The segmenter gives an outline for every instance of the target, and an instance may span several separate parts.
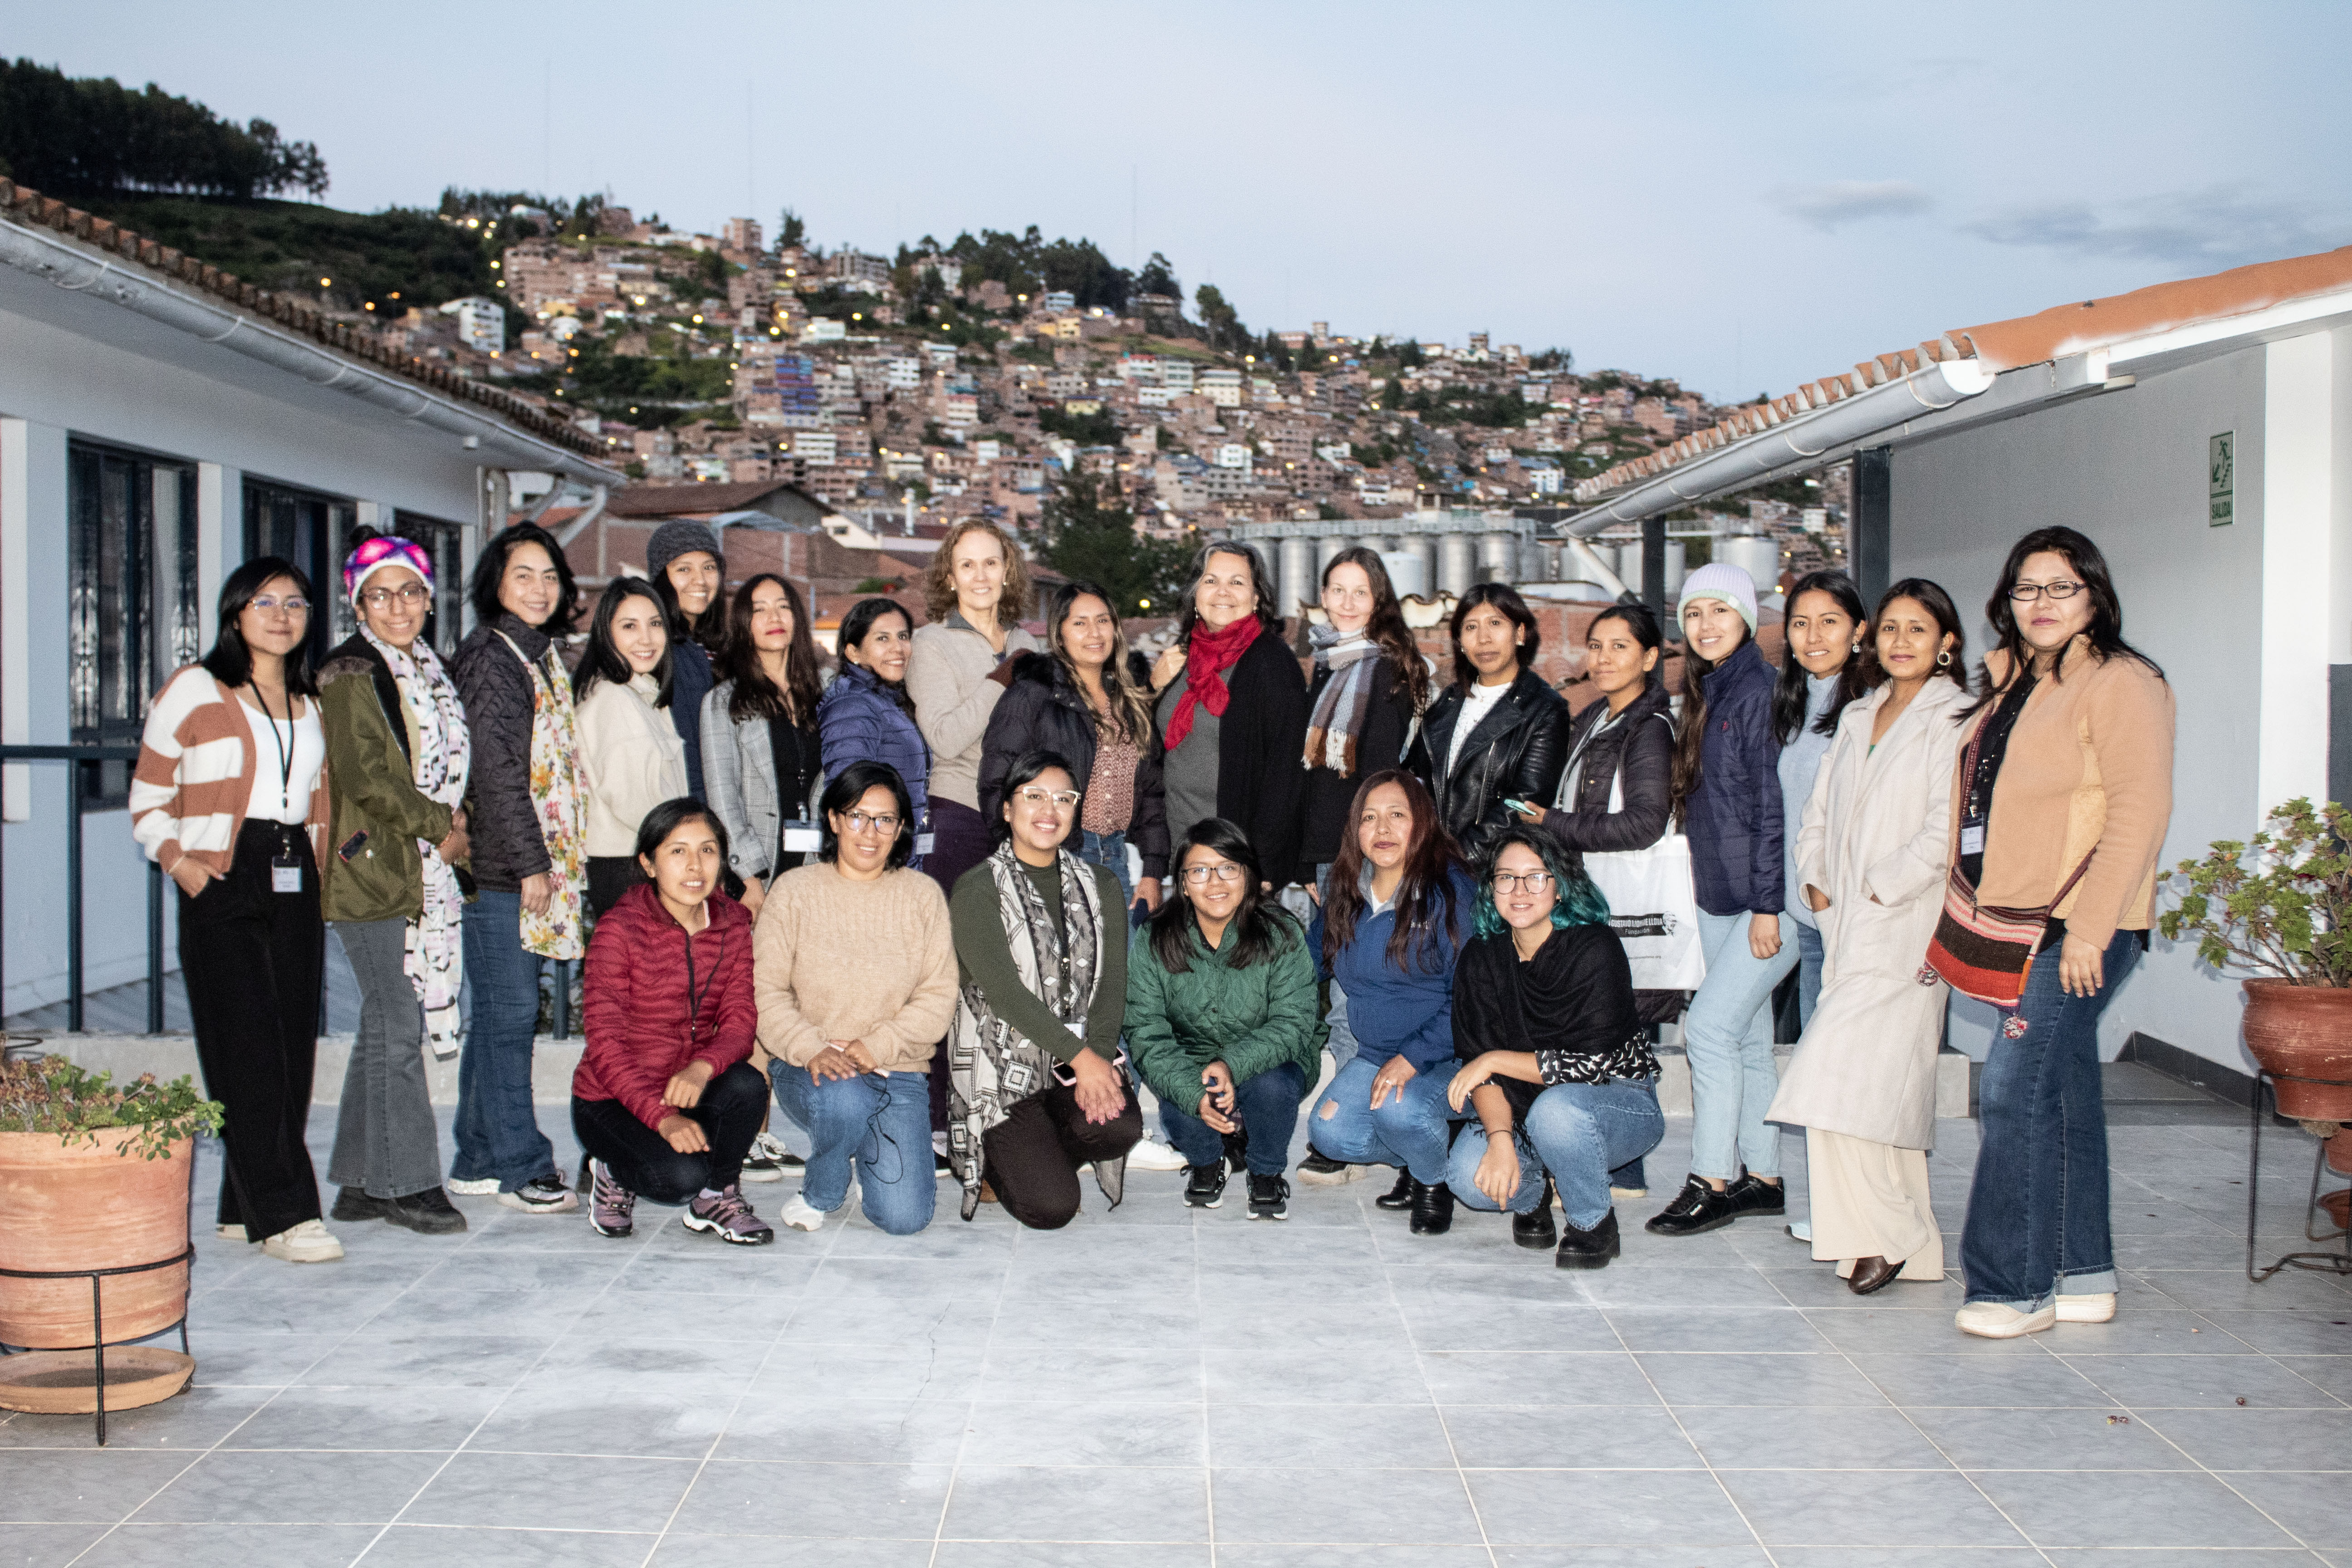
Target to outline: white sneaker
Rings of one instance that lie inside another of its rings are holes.
[[[453,1195],[481,1196],[496,1195],[501,1184],[497,1177],[446,1181],[444,1184],[446,1191]]]
[[[1131,1171],[1173,1172],[1188,1169],[1188,1164],[1183,1156],[1163,1142],[1146,1137],[1137,1142],[1127,1156],[1127,1168]]]
[[[825,1215],[809,1205],[798,1191],[784,1197],[776,1211],[779,1222],[784,1226],[813,1233],[822,1229]]]
[[[243,1225],[224,1225],[216,1226],[216,1235],[221,1239],[243,1243],[250,1240],[246,1228]]]
[[[1956,1313],[1956,1326],[1965,1333],[1992,1339],[2016,1338],[2047,1330],[2058,1321],[2057,1308],[2052,1304],[2029,1314],[1998,1302],[1978,1302],[1966,1304]]]
[[[267,1255],[294,1263],[320,1263],[343,1259],[344,1250],[340,1241],[317,1220],[306,1220],[286,1231],[265,1238],[260,1245]]]
[[[740,1180],[745,1183],[774,1183],[782,1180],[783,1167],[787,1163],[797,1163],[785,1147],[769,1132],[763,1131],[756,1135],[747,1153],[740,1173]]]
[[[497,1202],[505,1206],[530,1214],[557,1214],[572,1212],[579,1207],[578,1198],[563,1183],[560,1176],[549,1174],[535,1179],[515,1192],[499,1192]]]
[[[2116,1293],[2107,1292],[2071,1295],[2062,1293],[2056,1298],[2055,1321],[2073,1323],[2103,1323],[2114,1320],[2116,1309]]]

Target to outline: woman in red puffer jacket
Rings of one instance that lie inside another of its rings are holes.
[[[584,993],[586,1046],[573,1081],[572,1123],[586,1158],[580,1184],[589,1194],[592,1227],[605,1237],[629,1236],[637,1197],[688,1205],[684,1225],[736,1245],[765,1245],[774,1235],[742,1199],[738,1185],[744,1158],[763,1121],[768,1084],[749,1063],[758,1020],[752,993],[751,919],[740,904],[718,890],[728,855],[726,829],[699,800],[680,797],[647,812],[637,837],[637,859],[649,882],[631,888],[598,920],[588,952]]]

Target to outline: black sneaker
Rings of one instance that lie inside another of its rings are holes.
[[[1412,1206],[1414,1184],[1409,1170],[1400,1169],[1396,1182],[1390,1191],[1374,1200],[1376,1206],[1391,1211],[1408,1210]]]
[[[1682,1237],[1710,1231],[1730,1224],[1741,1212],[1730,1188],[1718,1192],[1695,1174],[1689,1176],[1684,1188],[1665,1209],[1646,1223],[1645,1230],[1661,1236]]]
[[[459,1234],[468,1229],[465,1215],[454,1207],[443,1187],[435,1186],[415,1194],[384,1201],[383,1218],[392,1224],[425,1235]]]
[[[1446,1184],[1423,1184],[1415,1182],[1409,1231],[1414,1235],[1443,1235],[1449,1230],[1454,1216],[1454,1198]]]
[[[1287,1200],[1290,1191],[1288,1183],[1279,1175],[1263,1176],[1253,1173],[1247,1177],[1249,1218],[1253,1220],[1265,1219],[1285,1220],[1287,1216]]]
[[[1232,1174],[1243,1174],[1246,1172],[1247,1134],[1244,1129],[1223,1134],[1225,1162]]]
[[[1221,1159],[1214,1163],[1192,1165],[1184,1195],[1186,1205],[1199,1208],[1214,1208],[1221,1205],[1227,1178],[1224,1162]]]
[[[497,1200],[500,1205],[526,1213],[549,1215],[573,1212],[580,1206],[572,1190],[566,1186],[561,1174],[551,1173],[538,1177],[513,1192],[500,1191]]]
[[[331,1211],[330,1217],[340,1222],[356,1222],[385,1218],[391,1201],[373,1197],[359,1187],[344,1186],[340,1189],[339,1194]]]
[[[1734,1201],[1736,1214],[1785,1215],[1786,1210],[1785,1184],[1766,1182],[1745,1173],[1738,1179],[1728,1184],[1726,1195]]]
[[[1512,1238],[1516,1246],[1529,1249],[1549,1249],[1557,1244],[1558,1235],[1552,1214],[1554,1187],[1548,1176],[1538,1209],[1528,1214],[1513,1214],[1511,1217]]]
[[[1561,1237],[1555,1257],[1555,1267],[1565,1269],[1589,1269],[1603,1268],[1621,1252],[1620,1232],[1615,1214],[1612,1209],[1598,1226],[1589,1230],[1580,1228],[1571,1223],[1563,1223]]]
[[[781,1181],[785,1169],[804,1169],[803,1159],[787,1149],[768,1132],[762,1131],[755,1137],[744,1159],[740,1180],[751,1183],[769,1183]]]
[[[1353,1173],[1348,1163],[1334,1160],[1318,1151],[1310,1150],[1297,1167],[1299,1179],[1305,1184],[1328,1185],[1343,1184],[1352,1179]]]

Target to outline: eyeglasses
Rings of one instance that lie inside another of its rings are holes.
[[[1236,863],[1225,862],[1217,865],[1188,867],[1182,869],[1182,877],[1187,883],[1197,886],[1204,885],[1212,879],[1226,883],[1238,881],[1244,877],[1244,868]]]
[[[1033,808],[1040,808],[1049,802],[1066,809],[1074,808],[1081,801],[1082,794],[1076,790],[1048,791],[1038,787],[1026,787],[1018,792],[1016,797],[1022,804]]]
[[[1536,871],[1520,874],[1499,872],[1494,874],[1491,879],[1494,889],[1500,893],[1510,893],[1522,890],[1538,895],[1552,885],[1553,879],[1549,872]]]
[[[871,815],[862,811],[854,811],[847,814],[845,818],[852,831],[861,834],[882,832],[895,835],[903,819],[895,814]]]
[[[297,595],[282,599],[262,595],[248,601],[248,607],[256,612],[266,616],[280,610],[292,616],[306,616],[310,608],[308,601]]]
[[[2074,581],[2058,581],[2044,584],[2022,583],[2012,584],[2007,595],[2012,601],[2025,603],[2045,596],[2056,602],[2069,599],[2084,591],[2085,584]]]
[[[374,587],[364,590],[361,595],[362,604],[370,609],[383,609],[396,599],[404,605],[414,607],[423,604],[430,597],[430,591],[421,583],[412,583],[397,588]]]

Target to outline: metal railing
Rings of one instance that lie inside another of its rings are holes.
[[[85,767],[115,761],[135,763],[141,748],[135,743],[109,744],[0,744],[0,763],[64,762],[68,766],[67,857],[68,965],[68,1029],[76,1033],[84,1029],[83,826],[80,805]],[[147,1033],[163,1033],[163,874],[158,862],[147,861]],[[5,911],[5,859],[0,859],[0,911]],[[0,961],[5,959],[5,946],[0,944]]]

